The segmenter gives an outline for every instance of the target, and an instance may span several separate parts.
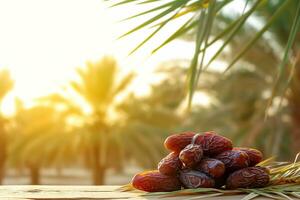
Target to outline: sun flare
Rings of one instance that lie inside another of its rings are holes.
[[[115,23],[126,15],[125,10],[109,9],[105,2],[97,0],[46,0],[42,1],[38,0],[12,0],[8,1],[2,0],[0,3],[0,69],[4,68],[9,70],[13,79],[15,80],[14,88],[4,100],[2,107],[2,111],[6,114],[10,114],[14,113],[14,107],[15,97],[19,98],[24,102],[26,106],[30,106],[33,99],[41,96],[60,91],[62,87],[68,84],[68,81],[75,77],[75,68],[79,67],[83,67],[88,60],[97,60],[106,55],[111,55],[117,58],[124,71],[135,70],[139,75],[141,83],[137,84],[134,89],[137,93],[144,94],[147,89],[145,79],[149,82],[153,81],[149,75],[154,68],[159,62],[174,58],[178,58],[187,59],[191,57],[194,48],[192,43],[181,41],[177,41],[163,49],[159,53],[149,57],[150,50],[160,42],[159,38],[163,39],[172,29],[172,27],[167,28],[165,33],[158,35],[158,42],[146,47],[132,56],[128,56],[128,52],[143,38],[143,34],[139,34],[120,40],[115,39],[135,22],[121,23]]]

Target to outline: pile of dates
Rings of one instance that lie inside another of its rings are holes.
[[[255,149],[247,148],[233,148],[232,142],[227,138],[212,132],[206,132],[202,134],[198,134],[193,132],[183,132],[185,133],[175,134],[170,136],[164,141],[165,148],[172,152],[161,160],[158,165],[158,170],[144,172],[135,175],[132,181],[132,185],[137,189],[149,192],[165,192],[179,190],[182,188],[190,189],[199,188],[224,188],[228,189],[245,188],[254,188],[267,186],[269,182],[269,173],[267,169],[259,166],[254,166],[258,163],[262,161],[263,156],[261,152]]]

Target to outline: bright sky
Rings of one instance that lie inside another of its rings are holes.
[[[69,80],[75,77],[74,68],[81,66],[88,60],[97,60],[106,54],[113,55],[121,60],[122,69],[130,70],[133,69],[140,73],[140,80],[152,79],[148,74],[158,62],[172,58],[191,58],[194,45],[190,43],[179,41],[172,44],[150,58],[148,56],[149,51],[157,43],[153,43],[133,56],[127,58],[127,53],[136,43],[146,36],[141,33],[124,39],[116,41],[117,36],[123,33],[130,28],[134,24],[124,23],[117,23],[117,21],[128,15],[128,11],[135,13],[134,8],[124,10],[124,7],[113,9],[108,9],[108,5],[101,0],[0,0],[0,68],[8,68],[14,80],[16,80],[14,89],[4,101],[2,109],[5,113],[12,113],[14,109],[14,98],[19,96],[27,105],[35,98],[40,96],[59,91],[63,85],[67,84]],[[141,84],[135,90],[142,92],[146,87]],[[168,33],[168,30],[157,37],[162,39],[164,35]]]

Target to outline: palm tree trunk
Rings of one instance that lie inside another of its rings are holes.
[[[1,166],[0,167],[0,185],[4,184],[3,183],[4,178],[5,174],[5,170],[4,166]],[[2,163],[0,164],[2,165]]]
[[[29,167],[30,173],[30,181],[31,185],[39,185],[40,183],[40,168],[38,166],[34,165],[30,165]]]
[[[103,185],[105,180],[105,174],[106,168],[103,166],[98,166],[98,167],[93,169],[93,184],[96,185]]]
[[[96,185],[103,185],[105,180],[105,178],[106,166],[100,163],[100,156],[99,158],[100,150],[99,145],[95,144],[93,148],[92,163],[92,176],[93,184]]]

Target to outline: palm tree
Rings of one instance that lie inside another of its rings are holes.
[[[63,99],[58,95],[49,95],[49,96],[38,99],[38,104],[30,108],[23,108],[21,101],[18,102],[16,114],[12,121],[10,128],[10,135],[9,162],[11,166],[18,168],[28,168],[30,175],[30,183],[36,185],[41,183],[41,168],[50,166],[59,167],[72,163],[76,160],[77,151],[71,139],[73,138],[73,133],[66,122],[69,115],[75,111],[70,109],[71,106],[67,107],[58,106],[52,102]]]
[[[5,119],[0,110],[0,183],[1,185],[4,177],[4,174],[6,158],[6,150],[7,146],[6,141],[6,130],[5,132],[6,119]],[[1,104],[4,98],[7,94],[13,87],[13,82],[10,76],[10,75],[9,71],[5,70],[1,70],[3,71],[0,71],[0,106],[1,108]]]
[[[39,98],[36,102],[36,106],[26,109],[19,104],[17,113],[11,128],[12,132],[11,137],[12,143],[10,149],[10,162],[13,166],[29,168],[31,173],[31,184],[40,184],[40,170],[44,167],[52,166],[61,167],[69,163],[78,164],[83,161],[85,165],[91,169],[94,184],[103,184],[105,173],[108,168],[120,170],[128,163],[132,161],[141,166],[148,169],[156,167],[157,163],[166,152],[162,144],[165,137],[178,125],[181,118],[177,111],[185,95],[182,84],[177,84],[184,81],[181,70],[175,68],[163,73],[179,77],[176,81],[169,78],[157,85],[153,85],[151,94],[146,97],[136,97],[132,95],[124,96],[121,102],[114,101],[117,96],[125,91],[133,76],[129,75],[119,81],[114,80],[117,76],[117,67],[114,60],[110,58],[105,58],[98,63],[90,63],[87,68],[79,70],[80,79],[70,85],[87,101],[92,109],[92,113],[83,113],[81,106],[75,103],[72,98],[54,94]],[[111,118],[111,113],[118,118]]]
[[[147,96],[138,97],[131,93],[118,107],[121,116],[124,116],[119,120],[120,132],[119,130],[121,151],[126,159],[133,158],[137,163],[137,164],[146,169],[152,169],[157,167],[157,164],[162,157],[167,153],[163,146],[164,139],[170,134],[176,132],[181,121],[183,121],[183,117],[180,111],[180,107],[185,97],[184,87],[183,83],[185,79],[182,75],[183,69],[176,67],[166,67],[166,65],[155,74],[167,76],[165,79],[158,83],[151,85],[151,91]],[[176,80],[172,79],[177,76]]]
[[[85,155],[89,161],[92,172],[93,184],[98,185],[103,184],[105,173],[108,167],[107,165],[108,161],[106,154],[109,145],[110,137],[113,134],[112,130],[113,126],[111,114],[113,111],[116,97],[126,90],[133,77],[133,73],[117,80],[117,65],[114,59],[105,56],[100,62],[94,63],[88,63],[85,69],[78,68],[79,80],[71,83],[72,88],[87,102],[92,110],[92,113],[86,118],[86,122],[82,131],[82,142],[83,148],[86,147],[85,151]]]

